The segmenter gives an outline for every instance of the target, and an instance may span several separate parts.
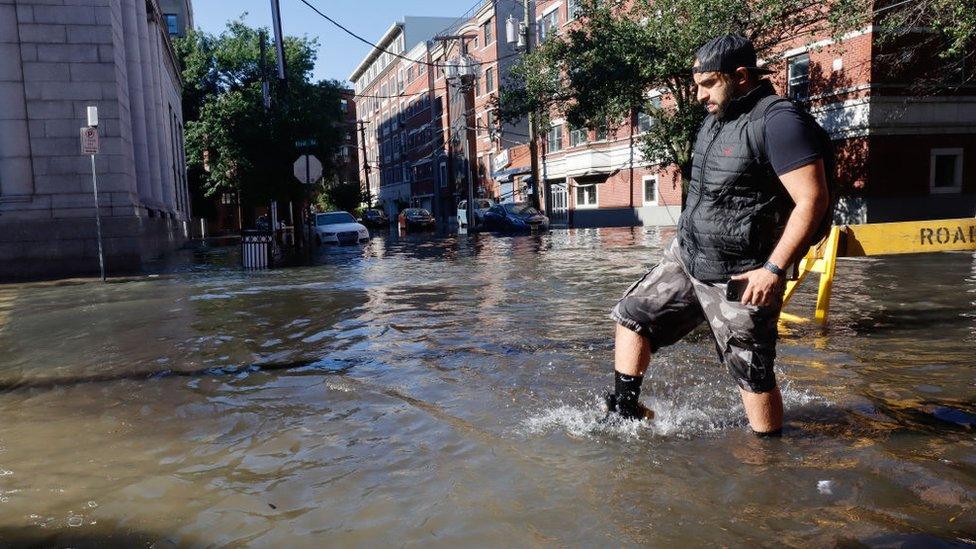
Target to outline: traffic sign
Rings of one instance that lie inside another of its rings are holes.
[[[321,178],[323,167],[320,161],[313,155],[303,155],[296,160],[293,166],[293,173],[298,180],[305,184],[313,184]]]
[[[80,129],[81,147],[81,153],[87,155],[94,155],[99,153],[99,138],[97,128],[93,127],[83,127]]]
[[[300,152],[309,150],[317,146],[318,144],[317,140],[313,138],[297,140],[294,143],[295,148],[299,150]]]

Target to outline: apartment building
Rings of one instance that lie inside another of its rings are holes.
[[[372,50],[348,77],[353,84],[358,107],[358,116],[365,129],[360,135],[365,135],[363,146],[369,171],[362,170],[361,179],[368,184],[368,191],[374,201],[379,203],[392,217],[411,203],[412,193],[411,187],[412,167],[407,159],[406,140],[409,136],[405,109],[417,96],[408,97],[406,90],[409,71],[415,80],[425,78],[417,74],[431,68],[426,62],[428,43],[434,36],[455,23],[456,19],[447,17],[417,17],[407,16],[392,25],[377,43],[378,48]],[[429,94],[429,88],[423,92]]]
[[[673,225],[680,214],[681,198],[681,176],[674,167],[663,167],[644,157],[637,143],[654,122],[651,117],[638,113],[632,119],[616,121],[608,127],[594,130],[571,127],[564,119],[552,119],[550,128],[540,128],[540,168],[548,210],[553,220],[577,227],[652,225]],[[539,40],[543,41],[573,25],[578,25],[576,2],[569,0],[543,0],[538,3],[536,25]]]
[[[443,222],[454,219],[458,202],[466,197],[469,177],[477,197],[498,197],[504,186],[492,174],[509,147],[527,143],[528,122],[501,123],[495,114],[495,100],[500,85],[518,56],[518,50],[504,39],[506,20],[511,17],[523,18],[523,8],[519,2],[497,3],[489,0],[479,4],[458,18],[425,18],[407,17],[392,26],[377,44],[385,51],[373,50],[351,75],[367,131],[365,147],[370,169],[370,182],[374,195],[391,216],[407,206],[425,207]],[[444,68],[463,59],[474,68],[475,77],[461,82],[447,80]]]
[[[924,68],[941,64],[934,52],[922,52],[918,62],[896,70],[884,61],[887,43],[882,42],[876,26],[870,25],[842,37],[838,42],[828,36],[798,36],[785,43],[766,64],[777,72],[771,78],[780,94],[790,97],[808,109],[834,137],[840,168],[840,180],[851,192],[840,204],[841,218],[853,223],[968,216],[976,215],[976,85],[961,85],[971,74],[949,73],[944,83],[957,89],[920,97],[910,83]],[[631,144],[631,137],[638,137],[653,124],[652,118],[639,114],[632,120],[623,121],[615,134],[570,127],[562,120],[554,120],[544,142],[543,169],[551,211],[558,214],[565,206],[572,226],[593,226],[672,223],[680,210],[680,175],[672,169],[655,165],[654,159],[645,159]],[[548,0],[539,2],[536,22],[541,40],[576,23],[574,0]],[[911,45],[910,35],[899,46]]]
[[[521,2],[485,2],[439,30],[443,18],[426,26],[426,37],[400,49],[398,41],[413,17],[394,25],[381,42],[408,59],[373,51],[351,77],[367,106],[369,152],[378,192],[392,215],[408,203],[430,208],[438,218],[451,219],[457,203],[467,195],[467,179],[473,179],[474,196],[524,201],[529,179],[528,124],[500,124],[493,110],[497,91],[520,52],[505,40],[505,20],[523,18]],[[971,216],[976,210],[976,85],[962,84],[969,75],[958,73],[955,90],[921,97],[910,86],[915,71],[940,62],[932,52],[923,53],[922,62],[897,70],[884,61],[887,45],[880,41],[877,26],[871,25],[835,40],[826,36],[798,36],[785,43],[763,62],[777,72],[770,77],[779,91],[810,110],[834,137],[840,163],[840,178],[850,195],[841,202],[842,218],[855,222]],[[557,117],[549,128],[539,128],[540,188],[544,206],[555,224],[579,227],[675,224],[681,210],[681,177],[676,168],[643,156],[639,144],[643,134],[653,128],[654,118],[639,113],[599,129],[573,128]],[[576,0],[538,0],[530,13],[539,42],[579,24]],[[462,83],[445,79],[444,67],[463,59],[475,68],[476,79]],[[649,90],[650,101],[668,101]]]
[[[875,24],[844,35],[838,43],[828,36],[792,39],[768,65],[777,71],[773,78],[779,92],[806,106],[833,136],[838,154],[841,181],[851,189],[852,196],[842,201],[841,214],[851,222],[877,222],[939,218],[968,217],[976,215],[976,87],[972,68],[943,72],[944,63],[934,51],[917,51],[917,57],[906,66],[891,65],[892,47],[912,47],[912,33],[907,33],[899,45],[884,41]],[[914,86],[920,76],[931,78],[934,74],[941,90],[934,94],[931,88],[921,93]]]

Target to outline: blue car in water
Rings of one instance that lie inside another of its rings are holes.
[[[489,231],[508,232],[530,232],[545,231],[549,229],[549,218],[527,203],[506,203],[493,206],[486,211],[483,218],[484,229]]]

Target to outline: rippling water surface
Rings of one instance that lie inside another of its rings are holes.
[[[379,237],[366,247],[325,249],[310,267],[242,274],[230,249],[198,253],[190,266],[174,274],[128,282],[0,286],[0,539],[3,543],[296,546],[345,545],[707,545],[968,544],[976,538],[976,257],[966,253],[840,261],[829,330],[795,326],[782,334],[777,365],[787,407],[786,436],[778,441],[756,440],[748,431],[735,387],[718,363],[706,334],[700,331],[654,357],[643,395],[658,417],[652,425],[603,425],[599,395],[611,383],[613,327],[606,313],[627,286],[657,261],[672,229],[640,228],[558,231],[540,237]],[[790,310],[812,313],[814,284],[808,282]]]

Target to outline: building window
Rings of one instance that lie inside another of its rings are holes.
[[[644,133],[650,130],[653,126],[655,120],[651,113],[645,112],[638,112],[636,123],[638,133]],[[650,100],[650,105],[655,109],[659,109],[661,106],[661,101],[660,97],[656,97]]]
[[[574,147],[578,146],[587,142],[587,128],[577,128],[570,131],[570,146]]]
[[[552,126],[548,132],[547,137],[547,142],[548,152],[556,152],[562,149],[562,125]]]
[[[658,205],[659,196],[658,195],[658,179],[656,175],[652,176],[645,176],[643,179],[643,193],[644,191],[643,204],[646,206],[654,205],[654,206]]]
[[[486,114],[486,126],[489,132],[489,134],[493,134],[496,130],[496,126],[495,111],[490,109]]]
[[[650,130],[653,125],[653,118],[649,114],[642,112],[638,112],[637,117],[637,129],[638,133],[644,133]]]
[[[567,12],[569,20],[573,20],[579,17],[580,13],[580,0],[568,0],[568,8]]]
[[[164,17],[167,27],[167,31],[169,35],[178,35],[180,31],[179,27],[178,16],[177,14],[165,14]]]
[[[446,188],[448,184],[448,173],[447,166],[446,162],[441,162],[439,165],[439,170],[440,188]]]
[[[340,102],[340,108],[342,113],[344,114],[348,113],[348,101],[345,99],[341,99]]]
[[[598,203],[597,194],[597,184],[591,184],[587,185],[576,185],[575,202],[575,206],[580,209],[591,208],[596,208]]]
[[[789,58],[788,63],[788,76],[787,96],[796,100],[806,100],[809,96],[809,54],[802,54]]]
[[[235,204],[235,194],[226,192],[221,194],[220,200],[220,204],[225,205],[230,205]]]
[[[596,141],[607,141],[608,137],[609,130],[607,125],[602,125],[597,128],[596,133]]]
[[[542,16],[542,17],[539,21],[539,43],[544,42],[550,35],[558,30],[558,9],[556,9]]]
[[[494,91],[495,87],[494,68],[490,67],[485,69],[485,92],[488,93]]]
[[[932,149],[930,159],[930,188],[932,193],[950,193],[961,192],[962,186],[963,148],[946,148],[944,149]]]
[[[484,44],[487,46],[493,42],[493,19],[490,19],[482,25],[484,38]]]

